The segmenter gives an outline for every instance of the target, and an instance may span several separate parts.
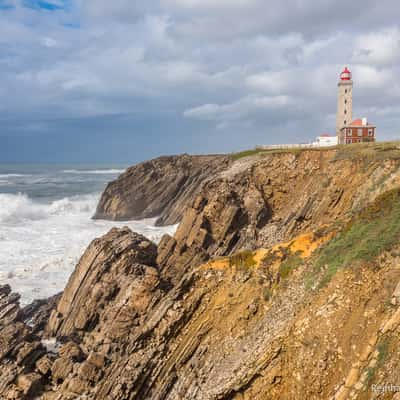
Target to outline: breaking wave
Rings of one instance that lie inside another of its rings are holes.
[[[156,242],[160,240],[164,233],[173,234],[177,226],[163,227],[155,227],[153,219],[138,221],[117,222],[92,219],[100,194],[80,195],[68,197],[46,203],[33,200],[24,194],[6,194],[0,193],[0,280],[2,284],[9,283],[13,289],[21,294],[23,305],[35,299],[48,297],[63,290],[68,279],[84,250],[95,237],[99,237],[115,226],[126,226]]]
[[[28,176],[25,174],[20,174],[10,173],[8,174],[0,174],[0,178],[18,177]]]

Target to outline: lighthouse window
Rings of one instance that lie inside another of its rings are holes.
[[[347,89],[345,89],[345,93],[347,94]]]
[[[347,100],[345,98],[344,103],[347,104]]]
[[[348,113],[347,112],[346,108],[344,111],[344,114]]]
[[[345,119],[344,121],[344,125],[346,125],[347,121]]]

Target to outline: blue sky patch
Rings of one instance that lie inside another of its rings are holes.
[[[27,7],[37,9],[42,9],[51,11],[62,10],[67,8],[69,1],[65,0],[46,0],[48,1],[42,0],[24,0],[24,6]]]
[[[6,10],[13,9],[14,7],[14,5],[8,0],[0,0],[0,10]]]

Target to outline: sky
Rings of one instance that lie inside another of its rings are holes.
[[[106,0],[0,0],[0,163],[27,162],[132,163],[164,154],[232,152],[262,144],[309,142],[322,133],[334,134],[338,77],[345,65],[352,69],[354,82],[353,117],[366,117],[376,125],[378,140],[400,139],[400,11],[397,0],[279,0]]]

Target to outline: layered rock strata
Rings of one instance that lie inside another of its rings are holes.
[[[0,287],[0,399],[82,399],[189,400],[333,399],[397,398],[395,393],[372,393],[372,383],[399,381],[400,297],[400,249],[397,235],[385,249],[378,236],[376,245],[379,251],[371,259],[361,258],[332,271],[327,263],[315,268],[318,254],[355,221],[363,222],[362,215],[368,204],[374,218],[360,227],[374,231],[377,222],[385,213],[379,196],[400,185],[400,151],[396,148],[381,150],[365,146],[366,151],[330,150],[262,155],[230,162],[210,180],[205,180],[196,196],[188,202],[175,237],[165,236],[158,247],[144,237],[125,228],[112,230],[101,238],[94,240],[82,256],[61,297],[39,302],[22,309],[8,285]],[[397,204],[399,193],[388,197]],[[350,242],[344,242],[343,250],[349,251]],[[390,221],[395,236],[396,221]]]
[[[158,217],[156,224],[162,226],[175,224],[179,222],[186,207],[196,195],[205,181],[212,178],[230,163],[229,157],[221,156],[193,156],[185,155],[162,157],[141,163],[128,169],[116,180],[108,184],[100,199],[94,218],[100,219],[123,220],[133,220]]]

